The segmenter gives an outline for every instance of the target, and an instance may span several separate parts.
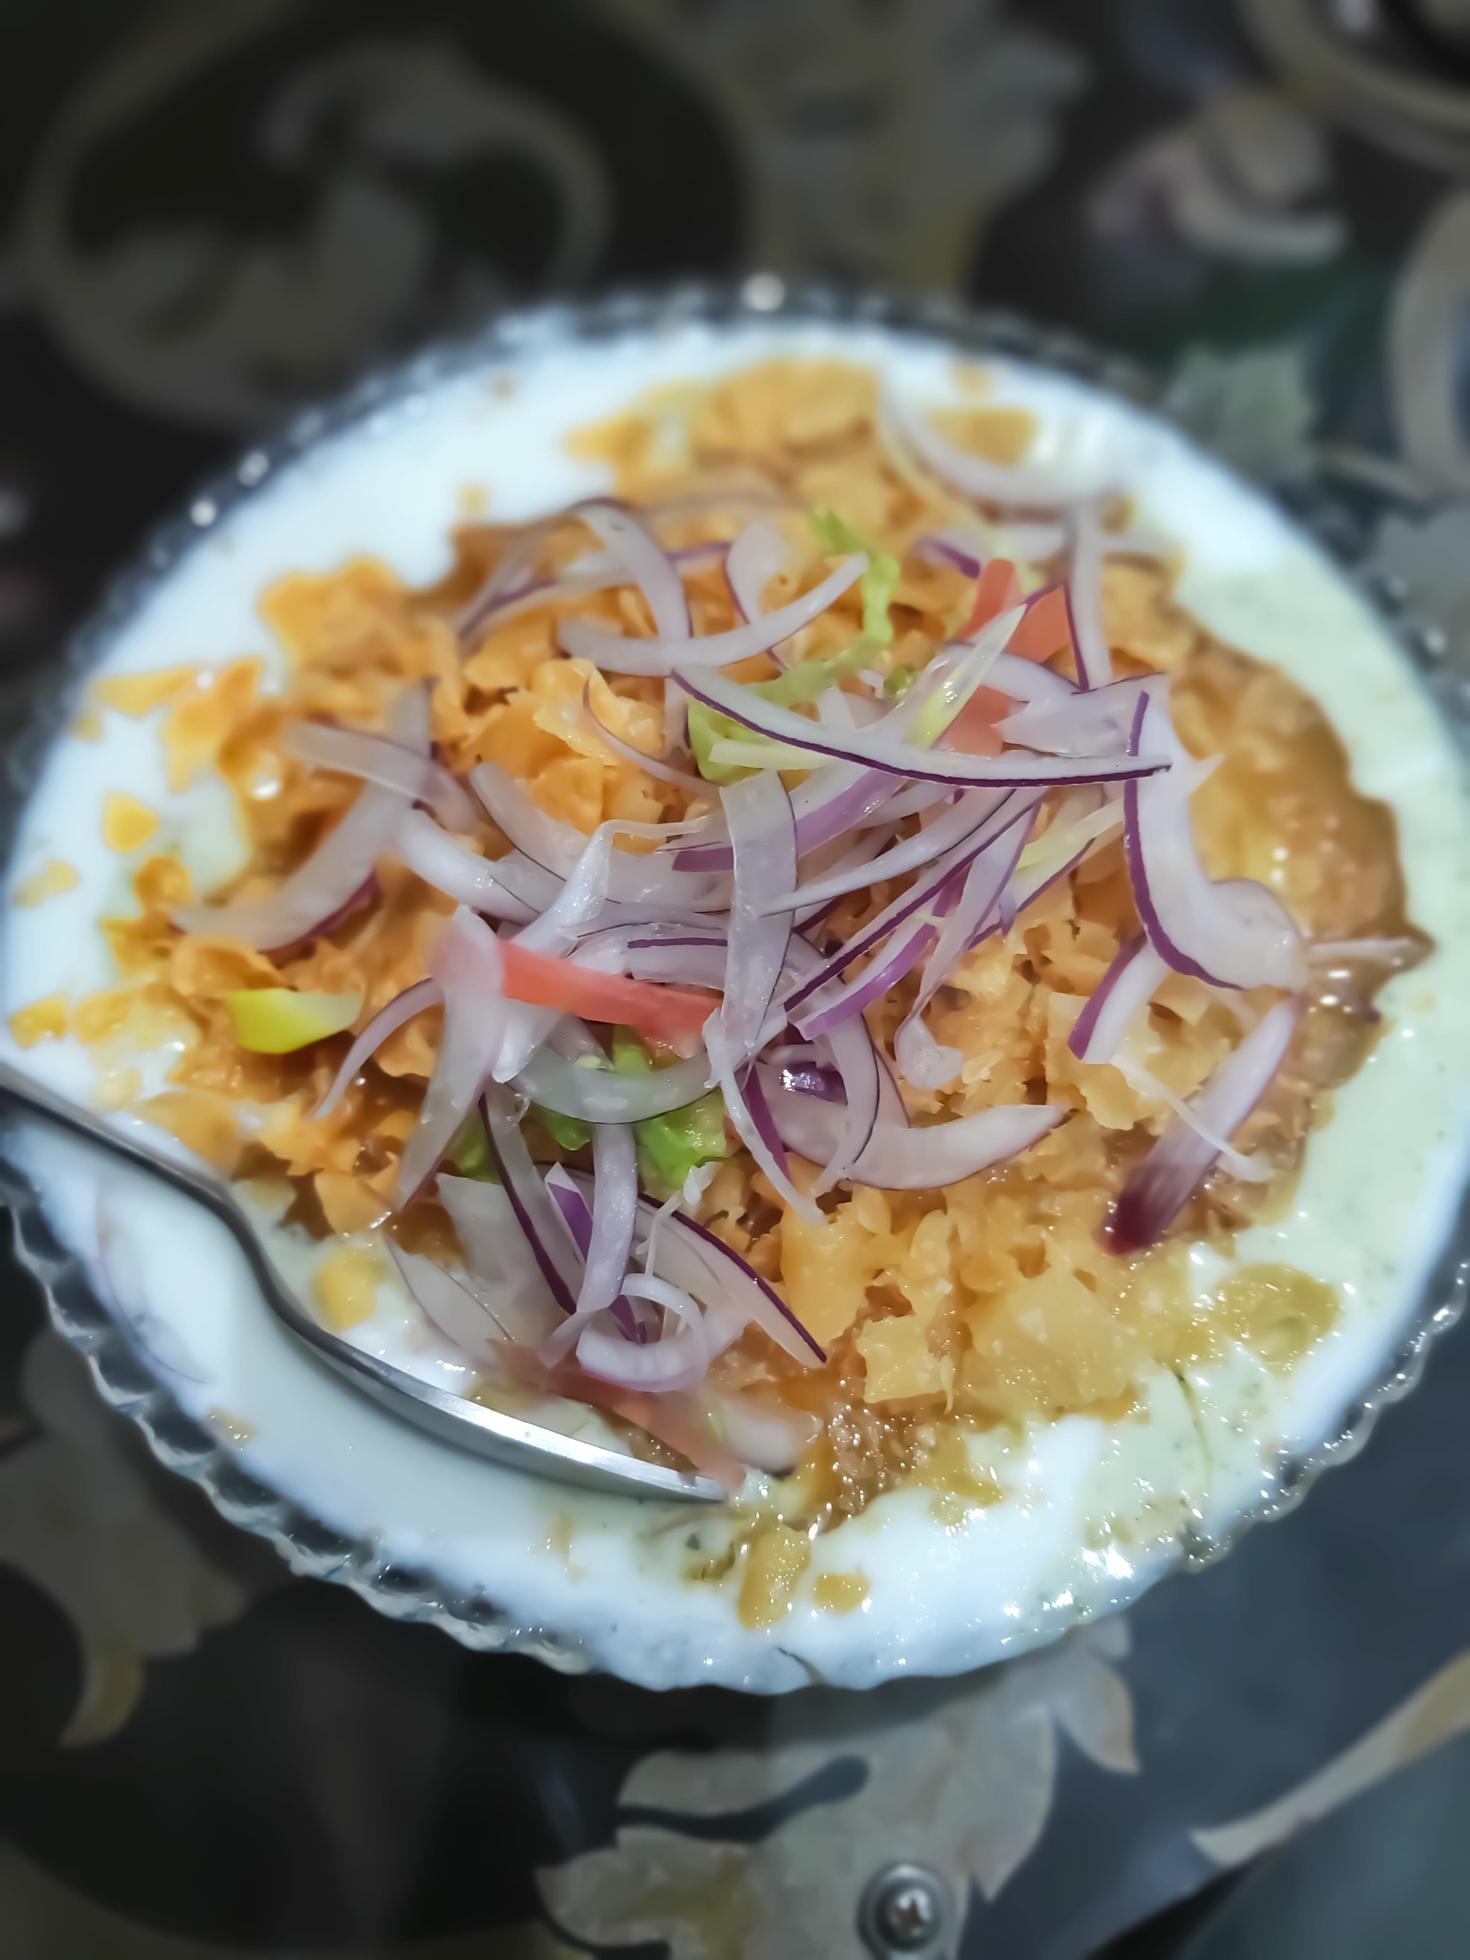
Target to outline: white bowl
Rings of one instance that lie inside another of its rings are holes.
[[[823,1613],[805,1581],[790,1616],[769,1631],[741,1625],[730,1587],[689,1580],[690,1533],[708,1550],[730,1527],[718,1513],[579,1493],[454,1452],[355,1396],[276,1329],[222,1230],[170,1192],[30,1124],[7,1139],[22,1256],[43,1281],[57,1325],[88,1354],[103,1394],[141,1423],[162,1460],[200,1482],[225,1514],[272,1540],[296,1569],[350,1584],[384,1612],[434,1622],[473,1647],[530,1652],[565,1670],[597,1665],[652,1688],[704,1681],[769,1693],[819,1681],[860,1688],[901,1673],[954,1673],[1024,1649],[1132,1598],[1167,1569],[1217,1557],[1247,1523],[1292,1503],[1319,1467],[1356,1449],[1377,1406],[1412,1383],[1429,1333],[1459,1312],[1470,1046],[1470,904],[1462,872],[1467,800],[1450,733],[1393,635],[1341,570],[1265,499],[1136,402],[1148,389],[1134,372],[995,316],[815,293],[789,298],[759,280],[737,295],[704,288],[507,317],[467,347],[433,353],[307,417],[199,495],[78,642],[72,674],[271,654],[254,602],[270,577],[372,551],[416,583],[440,572],[465,483],[487,485],[496,517],[522,515],[596,486],[595,474],[559,453],[561,433],[614,410],[647,383],[726,369],[768,352],[828,352],[880,363],[918,393],[942,392],[955,354],[987,356],[1001,390],[1126,459],[1140,519],[1185,546],[1181,597],[1221,637],[1288,668],[1329,705],[1361,789],[1396,808],[1414,919],[1437,939],[1432,958],[1386,992],[1387,1035],[1313,1140],[1290,1217],[1244,1234],[1241,1258],[1287,1260],[1340,1288],[1340,1328],[1280,1379],[1238,1352],[1181,1382],[1164,1373],[1150,1386],[1147,1416],[1113,1424],[1075,1416],[1016,1441],[1006,1461],[1006,1500],[947,1527],[918,1488],[893,1492],[817,1543],[811,1572],[862,1570],[871,1587],[860,1611]],[[51,855],[79,865],[81,886],[32,912],[10,911],[0,957],[5,1012],[45,993],[107,984],[97,916],[126,903],[126,866],[95,843],[103,790],[133,789],[197,857],[219,828],[218,787],[165,798],[150,729],[112,715],[100,745],[56,737],[38,770],[35,727],[12,746],[12,778],[25,797],[10,858],[12,880]],[[24,1063],[59,1087],[88,1092],[88,1059],[64,1040],[29,1050]],[[98,1260],[99,1219],[109,1235],[106,1282]]]

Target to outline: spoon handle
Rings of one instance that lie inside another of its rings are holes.
[[[357,1389],[442,1440],[517,1467],[597,1489],[640,1496],[719,1501],[725,1493],[708,1478],[645,1461],[519,1418],[443,1389],[347,1342],[317,1323],[279,1276],[252,1222],[224,1181],[206,1168],[178,1160],[146,1136],[116,1127],[103,1116],[60,1095],[0,1058],[0,1096],[157,1175],[203,1204],[227,1227],[245,1255],[270,1311],[287,1329]]]

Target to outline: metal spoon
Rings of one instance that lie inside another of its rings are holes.
[[[311,1317],[278,1275],[249,1217],[224,1181],[202,1167],[172,1159],[143,1137],[113,1129],[101,1115],[57,1095],[20,1070],[0,1061],[0,1095],[157,1175],[207,1207],[227,1226],[246,1256],[269,1309],[288,1330],[363,1393],[441,1439],[521,1469],[579,1485],[626,1495],[716,1501],[726,1494],[709,1478],[642,1461],[511,1416],[425,1382],[331,1334]]]

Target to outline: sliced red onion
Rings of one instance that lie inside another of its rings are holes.
[[[542,541],[575,516],[575,506],[570,510],[558,511],[525,526],[508,548],[478,593],[462,611],[456,623],[456,635],[462,647],[477,636],[507,601],[525,597],[533,584],[530,575]]]
[[[473,613],[465,613],[457,633],[463,644],[482,636],[493,626],[498,627],[527,612],[623,585],[629,576],[621,561],[604,552],[575,561],[555,575],[524,580],[486,603],[482,597],[476,604]]]
[[[845,1174],[851,1181],[886,1189],[934,1189],[951,1184],[1021,1153],[1058,1124],[1068,1113],[1064,1107],[1041,1105],[1006,1105],[929,1126],[900,1127],[883,1120],[876,1124],[866,1148]],[[828,1151],[835,1126],[831,1107],[811,1097],[786,1096],[773,1102],[773,1115],[789,1148],[815,1162]]]
[[[622,1296],[623,1280],[630,1263],[638,1212],[636,1153],[631,1131],[621,1126],[606,1125],[594,1134],[594,1173],[591,1202],[561,1164],[554,1165],[545,1173],[545,1186],[558,1208],[585,1264],[574,1315],[562,1324],[563,1331],[606,1308],[627,1339],[642,1341],[648,1337],[630,1302]],[[559,1346],[545,1358],[555,1360],[574,1343],[574,1335],[563,1342],[557,1335]]]
[[[530,923],[545,906],[554,902],[559,885],[552,875],[513,852],[509,857],[489,861],[463,841],[448,834],[422,812],[410,811],[401,818],[393,838],[392,854],[425,883],[471,909],[516,924]]]
[[[681,985],[707,987],[717,990],[723,985],[728,951],[724,939],[667,938],[655,939],[624,936],[617,947],[620,969],[632,977]]]
[[[879,943],[923,907],[934,904],[954,873],[965,870],[974,856],[989,843],[1016,825],[1029,819],[1040,797],[1035,794],[1017,794],[1007,799],[980,828],[935,861],[910,886],[830,956],[818,958],[796,986],[783,997],[789,1013],[819,990],[837,980],[849,964]]]
[[[1154,675],[1112,681],[1088,691],[1073,692],[1059,699],[1028,703],[998,723],[997,732],[1008,742],[1052,753],[1079,753],[1128,742],[1140,695],[1159,683]]]
[[[816,769],[791,795],[797,826],[798,851],[803,856],[843,835],[885,806],[895,792],[892,777],[860,766],[832,765]],[[682,871],[715,872],[729,870],[734,858],[727,840],[689,845],[679,851],[674,863]]]
[[[828,874],[791,891],[779,887],[765,900],[764,909],[771,912],[788,910],[798,905],[817,904],[933,863],[944,853],[963,844],[985,825],[1008,798],[1005,791],[971,791],[961,796],[956,803],[930,823],[857,868]]]
[[[870,1005],[881,999],[917,965],[937,938],[937,927],[923,920],[894,934],[890,942],[863,973],[830,995],[822,994],[796,1011],[796,1024],[804,1035],[830,1034],[839,1027],[856,1021]]]
[[[1178,1117],[1161,1134],[1142,1163],[1129,1175],[1104,1228],[1104,1240],[1112,1251],[1125,1255],[1157,1243],[1209,1172],[1219,1155],[1218,1146]],[[1199,1120],[1217,1138],[1229,1139],[1261,1101],[1285,1057],[1299,1019],[1299,1002],[1287,999],[1273,1007],[1189,1104]]]
[[[1033,862],[1020,864],[1010,885],[1006,887],[995,910],[972,937],[968,951],[998,931],[1009,932],[1026,907],[1058,881],[1069,875],[1102,843],[1121,827],[1122,811],[1116,804],[1108,805],[1079,820],[1059,818],[1033,846]]]
[[[668,675],[680,666],[716,667],[729,665],[770,651],[822,614],[860,578],[867,567],[866,554],[857,554],[845,560],[811,591],[754,621],[722,632],[695,638],[663,634],[643,639],[630,639],[614,631],[580,620],[565,621],[559,629],[559,643],[570,656],[588,659],[604,671],[650,675]]]
[[[729,1449],[737,1458],[753,1467],[779,1476],[793,1471],[822,1430],[821,1418],[812,1411],[787,1408],[746,1393],[711,1394],[707,1405]]]
[[[997,655],[987,681],[997,690],[1024,704],[1037,706],[1057,704],[1075,700],[1079,692],[1072,681],[1048,666],[1004,651]]]
[[[1268,1182],[1273,1173],[1270,1165],[1258,1157],[1235,1150],[1226,1138],[1211,1127],[1198,1108],[1176,1094],[1173,1090],[1133,1057],[1126,1042],[1116,1057],[1116,1064],[1130,1088],[1138,1094],[1162,1104],[1203,1139],[1216,1154],[1220,1165],[1231,1175],[1244,1181]]]
[[[623,1282],[631,1256],[637,1213],[638,1190],[636,1152],[633,1131],[625,1125],[606,1124],[596,1127],[593,1137],[594,1187],[591,1241],[585,1252],[586,1269],[576,1304],[580,1312],[611,1304],[623,1290]]]
[[[630,743],[610,729],[597,715],[592,705],[590,682],[584,688],[582,704],[585,715],[592,723],[600,739],[619,756],[659,780],[706,799],[713,795],[710,782],[698,775],[678,768]],[[676,689],[682,709],[683,693]]]
[[[840,1076],[835,1069],[817,1060],[815,1046],[803,1044],[812,1059],[790,1059],[783,1055],[770,1063],[778,1088],[789,1093],[808,1094],[833,1103],[845,1103],[845,1095]]]
[[[961,544],[945,533],[923,535],[914,541],[915,554],[935,562],[946,563],[969,578],[978,578],[985,562],[968,547],[973,541],[967,538]]]
[[[306,765],[353,776],[398,792],[409,799],[428,804],[443,824],[460,831],[473,830],[478,820],[475,803],[444,765],[381,734],[305,721],[285,730],[279,746],[284,754]]]
[[[797,872],[796,833],[790,798],[776,775],[756,775],[722,789],[720,794],[734,857],[733,891],[729,919],[728,953],[720,1015],[725,1051],[738,1061],[754,1053],[783,969],[796,900],[773,916],[766,901],[773,890],[786,891],[795,884]]]
[[[464,1282],[511,1340],[533,1347],[561,1323],[563,1315],[518,1226],[516,1212],[503,1185],[440,1173],[434,1187],[452,1222],[469,1268]]]
[[[562,956],[574,949],[583,928],[601,912],[608,895],[614,846],[610,827],[603,825],[585,839],[580,852],[553,904],[514,934],[516,942],[540,953]]]
[[[543,1046],[528,1060],[516,1079],[516,1087],[529,1099],[552,1111],[591,1123],[631,1123],[667,1113],[697,1100],[708,1088],[709,1064],[703,1054],[642,1075],[623,1075],[606,1068],[581,1066]]]
[[[682,1289],[655,1276],[633,1273],[625,1281],[625,1291],[631,1299],[648,1301],[681,1322],[685,1331],[640,1345],[603,1330],[593,1322],[584,1329],[576,1345],[577,1361],[589,1374],[619,1386],[648,1393],[671,1393],[690,1389],[705,1379],[711,1358],[702,1315],[696,1301]]]
[[[395,1208],[408,1204],[433,1172],[478,1095],[500,1045],[504,1029],[501,956],[494,932],[466,908],[460,906],[441,929],[429,955],[429,978],[439,984],[444,1000],[444,1023],[437,1055],[415,1128],[405,1144],[395,1188]]]
[[[827,1354],[768,1281],[705,1226],[680,1210],[667,1213],[660,1235],[657,1263],[666,1276],[696,1295],[706,1296],[712,1284],[719,1295],[737,1306],[746,1320],[760,1326],[788,1355],[809,1367],[826,1361]],[[646,1199],[640,1202],[646,1218],[658,1210]]]
[[[792,1183],[778,1135],[759,1120],[749,1103],[739,1071],[746,1056],[730,1046],[718,1024],[712,1023],[706,1031],[709,1079],[722,1093],[727,1119],[784,1204],[812,1223],[820,1226],[826,1222],[817,1204]],[[768,1116],[761,1098],[762,1114]],[[758,1081],[755,1094],[760,1097]]]
[[[923,814],[941,804],[955,801],[966,792],[940,784],[916,783],[893,793],[874,813],[859,820],[860,827],[892,826],[910,816]],[[873,781],[892,785],[894,778],[872,771]]]
[[[497,1373],[505,1343],[513,1338],[502,1324],[488,1299],[482,1297],[469,1274],[454,1272],[424,1256],[406,1251],[389,1236],[385,1242],[412,1298],[434,1328],[468,1361]]]
[[[611,554],[619,558],[647,601],[657,636],[674,640],[689,636],[690,626],[688,603],[681,576],[660,544],[632,511],[611,501],[591,500],[577,507],[579,516],[597,533]]]
[[[845,1177],[866,1148],[882,1110],[901,1100],[861,1014],[829,1030],[825,1040],[843,1086],[844,1106],[834,1149],[820,1173],[812,1195],[820,1195]],[[807,983],[824,970],[822,958],[797,935],[793,935],[787,959],[792,972]]]
[[[533,1163],[523,1137],[511,1092],[499,1085],[488,1086],[480,1101],[490,1149],[516,1221],[558,1307],[566,1314],[573,1314],[580,1284],[582,1261],[565,1221]]]
[[[978,932],[1000,904],[1025,845],[1030,826],[1023,822],[1012,826],[971,861],[960,890],[948,912],[929,957],[913,1004],[897,1032],[894,1053],[905,1078],[916,1087],[935,1091],[956,1077],[964,1060],[959,1050],[937,1043],[921,1018]]]
[[[1322,939],[1311,942],[1307,950],[1312,963],[1330,965],[1337,962],[1366,962],[1400,968],[1414,963],[1422,955],[1421,941],[1405,936],[1369,936],[1332,940]]]
[[[1295,991],[1305,982],[1306,962],[1301,934],[1268,888],[1247,880],[1212,881],[1206,873],[1197,853],[1189,810],[1187,772],[1171,770],[1166,775],[1127,785],[1124,792],[1124,840],[1135,900],[1149,941],[1169,967],[1216,985],[1230,987],[1275,986]],[[1136,753],[1146,743],[1184,756],[1160,693],[1145,692],[1138,702],[1128,746]]]
[[[744,621],[749,624],[764,615],[764,594],[767,583],[785,568],[789,555],[785,540],[770,522],[757,518],[748,523],[731,544],[726,560],[726,574],[735,603]]]
[[[228,935],[259,950],[272,951],[295,945],[329,930],[375,891],[375,867],[408,807],[408,798],[399,791],[370,784],[307,859],[274,892],[261,899],[237,901],[229,905],[184,907],[172,915],[184,931]],[[427,759],[429,752],[429,703],[422,688],[406,688],[395,701],[388,717],[388,734],[394,743]]]
[[[584,833],[543,811],[524,786],[496,764],[482,761],[471,770],[470,784],[495,824],[534,862],[564,880],[576,868],[589,841]],[[725,909],[729,889],[719,881],[670,869],[666,857],[656,854],[637,855],[613,850],[609,863],[607,894],[615,901],[637,903],[657,902],[662,906],[689,909]],[[599,828],[611,834],[636,834],[669,839],[689,830],[687,824],[645,826],[612,820]]]
[[[1105,686],[1112,678],[1112,661],[1102,622],[1102,554],[1100,518],[1097,505],[1090,501],[1077,505],[1071,517],[1071,561],[1067,590],[1067,606],[1079,686],[1085,690]]]
[[[784,1175],[789,1176],[784,1147],[771,1115],[758,1070],[750,1068],[741,1084],[746,1104],[757,1132]]]
[[[982,503],[1031,509],[1064,508],[1107,494],[1110,482],[1094,480],[1088,485],[1079,485],[1074,471],[1035,465],[1009,466],[960,450],[939,435],[923,417],[891,392],[885,389],[879,418],[929,469],[963,495]]]
[[[1123,945],[1079,1015],[1068,1038],[1068,1047],[1078,1060],[1090,1063],[1111,1063],[1135,1017],[1146,1004],[1169,970],[1143,934]]]
[[[173,915],[173,922],[186,932],[227,936],[257,950],[268,952],[298,944],[321,933],[342,916],[351,901],[370,889],[374,866],[389,848],[408,804],[402,792],[368,785],[311,855],[271,893],[258,899],[180,907]]]
[[[925,749],[889,736],[884,725],[837,734],[739,685],[710,674],[683,669],[675,675],[678,682],[693,699],[783,746],[869,766],[895,775],[955,785],[984,787],[1053,786],[1078,783],[1118,781],[1153,775],[1168,768],[1168,757],[1137,752],[1083,757],[1043,757],[1014,753],[989,758]]]
[[[443,988],[433,979],[426,979],[407,987],[381,1008],[354,1039],[327,1093],[313,1113],[313,1120],[319,1121],[330,1115],[339,1105],[348,1086],[372,1055],[402,1026],[417,1014],[443,1002]]]

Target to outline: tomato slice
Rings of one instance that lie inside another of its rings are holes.
[[[1043,665],[1059,652],[1072,650],[1070,615],[1064,590],[1056,586],[1034,598],[1010,637],[1007,652]],[[958,752],[984,756],[998,755],[1004,746],[995,725],[1015,710],[1016,701],[997,689],[980,687],[950,725],[945,744]],[[1003,612],[1020,603],[1021,592],[1014,562],[995,558],[983,566],[965,636],[970,637]]]
[[[1005,611],[1021,602],[1021,593],[1015,566],[1011,560],[996,558],[986,562],[981,570],[972,613],[961,637],[972,638],[985,625]]]
[[[1072,653],[1071,621],[1064,588],[1053,587],[1039,595],[1028,608],[1011,637],[1007,651],[1038,663],[1044,663],[1063,650]]]
[[[719,1001],[715,994],[595,971],[567,959],[532,951],[511,940],[501,941],[504,992],[510,998],[555,1008],[590,1020],[625,1024],[660,1041],[697,1033]]]
[[[1004,745],[995,725],[1014,712],[1018,705],[1012,697],[997,690],[983,686],[979,687],[951,723],[945,737],[946,746],[957,752],[979,756],[999,756]]]

